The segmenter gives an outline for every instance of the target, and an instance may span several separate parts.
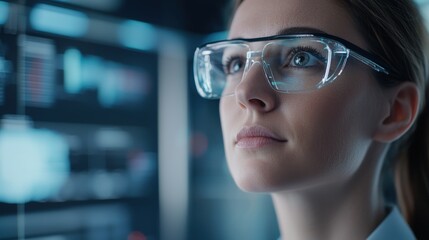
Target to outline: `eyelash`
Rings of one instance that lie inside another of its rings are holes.
[[[308,46],[299,46],[290,50],[287,55],[288,58],[286,62],[288,65],[292,59],[297,53],[302,52],[306,52],[312,55],[318,59],[323,62],[326,62],[327,59],[318,52],[315,48]]]
[[[223,69],[225,73],[229,73],[229,72],[228,68],[231,63],[235,60],[243,60],[243,58],[237,55],[236,56],[232,55],[233,56],[228,56],[224,62],[223,64],[222,62],[222,69]],[[244,61],[241,62],[244,63]]]

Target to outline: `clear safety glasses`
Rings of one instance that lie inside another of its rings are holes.
[[[197,89],[202,98],[217,99],[221,97],[234,94],[236,88],[242,80],[246,78],[246,74],[256,65],[262,68],[270,85],[274,90],[284,93],[291,93],[300,92],[322,88],[336,79],[342,72],[350,56],[369,66],[376,71],[388,75],[389,71],[379,61],[371,60],[376,58],[366,51],[343,39],[325,34],[296,34],[292,35],[282,35],[260,38],[227,40],[206,44],[196,49],[194,57],[194,76]]]

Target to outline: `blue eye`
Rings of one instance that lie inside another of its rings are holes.
[[[242,58],[238,57],[230,57],[232,58],[228,58],[223,65],[224,71],[225,74],[230,75],[235,74],[242,71],[242,70],[244,66],[244,62]]]
[[[291,49],[287,55],[288,56],[284,64],[284,67],[309,68],[312,67],[324,66],[326,62],[326,59],[320,51],[312,47],[306,46],[299,46],[292,49]]]
[[[290,65],[294,67],[301,67],[305,68],[306,67],[310,67],[315,66],[320,64],[321,60],[309,52],[301,51],[296,53],[291,57],[291,60]]]

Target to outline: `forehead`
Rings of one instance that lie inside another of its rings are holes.
[[[319,30],[335,36],[343,38],[363,48],[367,48],[367,45],[358,30],[357,27],[349,13],[337,2],[342,0],[244,0],[237,10],[234,17],[230,30],[230,34],[229,38],[254,38],[274,35],[281,31],[293,28],[310,28]]]

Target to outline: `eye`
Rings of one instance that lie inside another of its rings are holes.
[[[312,47],[307,47],[302,46],[291,49],[287,55],[288,56],[285,62],[284,63],[284,67],[285,67],[307,68],[324,66],[326,62],[326,58],[316,49]]]
[[[310,67],[315,66],[321,63],[321,60],[312,54],[308,52],[302,51],[299,52],[294,54],[291,58],[291,60],[290,65],[294,67],[301,67],[305,68],[306,67]]]
[[[230,57],[232,58],[228,58],[223,65],[224,70],[225,74],[230,75],[235,74],[242,71],[242,70],[244,66],[244,62],[242,58],[238,57]]]
[[[297,66],[303,66],[307,65],[310,61],[311,55],[305,52],[299,52],[301,53],[297,53],[293,58],[293,62],[292,65]]]

